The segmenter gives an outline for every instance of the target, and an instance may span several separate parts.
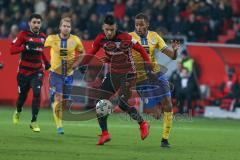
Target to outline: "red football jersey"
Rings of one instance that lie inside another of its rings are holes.
[[[136,41],[132,39],[131,35],[127,34],[129,33],[117,31],[116,36],[112,39],[107,39],[104,33],[102,33],[98,34],[98,35],[94,41],[92,50],[87,54],[90,55],[95,55],[101,47],[102,48],[103,48],[107,57],[111,60],[109,62],[110,66],[110,72],[113,73],[135,73],[135,67],[132,55],[132,48],[139,52],[145,61],[146,63],[150,63],[150,61],[147,53],[143,47]]]
[[[10,50],[11,54],[16,54],[20,53],[20,60],[19,65],[18,72],[25,75],[30,75],[37,72],[43,72],[43,61],[45,65],[46,64],[49,63],[48,62],[44,54],[43,53],[44,48],[44,44],[46,37],[44,33],[42,32],[41,32],[38,34],[34,33],[30,31],[21,31],[16,38],[12,41],[11,48]],[[32,51],[29,53],[31,51],[26,50],[25,45],[28,44],[34,45],[36,50]]]

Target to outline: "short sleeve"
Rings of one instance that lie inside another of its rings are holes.
[[[81,39],[76,36],[77,46],[76,51],[80,52],[81,53],[85,52],[85,51],[82,41],[80,40]]]
[[[164,40],[156,33],[157,41],[158,41],[157,44],[157,48],[161,51],[162,51],[167,48],[167,46]]]
[[[47,47],[45,48],[50,47],[51,47],[52,41],[52,36],[48,36],[46,39],[45,44],[44,42],[44,47]]]

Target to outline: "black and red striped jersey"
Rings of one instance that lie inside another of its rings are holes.
[[[46,35],[42,32],[41,32],[37,34],[30,31],[21,31],[17,36],[12,42],[10,50],[11,54],[16,54],[20,53],[20,59],[18,71],[20,73],[28,76],[37,72],[43,72],[43,62],[45,65],[49,64],[43,52],[44,50],[44,44],[46,37]],[[28,50],[25,46],[30,46],[34,47],[34,50]]]
[[[150,61],[147,53],[143,47],[128,34],[129,33],[117,31],[116,36],[112,39],[107,39],[104,33],[102,33],[98,34],[98,35],[94,41],[92,50],[87,54],[90,55],[95,55],[100,48],[103,48],[107,57],[111,60],[109,61],[110,67],[110,72],[115,73],[127,73],[132,72],[130,73],[135,73],[135,66],[133,61],[132,52],[132,48],[138,51],[141,55],[145,61],[145,62],[150,63]],[[88,63],[86,62],[84,61],[84,63]]]

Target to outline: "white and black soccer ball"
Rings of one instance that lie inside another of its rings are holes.
[[[97,114],[104,116],[112,113],[113,111],[113,104],[108,100],[104,99],[99,101],[98,102],[96,105],[96,110]]]

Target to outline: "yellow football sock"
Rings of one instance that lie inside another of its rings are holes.
[[[163,129],[162,138],[164,139],[168,139],[169,137],[172,126],[173,112],[164,112],[163,125]]]
[[[55,123],[57,128],[62,127],[62,106],[60,102],[54,101],[53,104],[53,115]]]

